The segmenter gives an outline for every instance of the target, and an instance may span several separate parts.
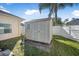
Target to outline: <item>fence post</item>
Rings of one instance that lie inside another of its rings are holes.
[[[69,26],[69,33],[71,36],[71,26]]]

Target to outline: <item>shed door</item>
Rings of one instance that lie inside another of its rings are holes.
[[[36,22],[38,23],[33,23],[32,26],[33,27],[32,30],[32,39],[36,41],[43,42],[45,42],[48,38],[48,28],[46,27],[48,27],[47,23],[41,22]]]
[[[38,23],[34,23],[30,26],[33,26],[31,28],[31,32],[33,33],[31,33],[32,39],[33,40],[38,41]]]
[[[46,42],[48,39],[48,33],[49,35],[48,31],[48,27],[47,23],[43,22],[39,22],[38,25],[38,41],[42,42]]]

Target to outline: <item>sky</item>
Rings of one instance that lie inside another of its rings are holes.
[[[0,3],[0,9],[4,11],[12,14],[20,17],[25,19],[27,21],[35,19],[46,18],[48,17],[49,11],[48,9],[43,10],[41,14],[40,15],[39,8],[39,4],[37,3]],[[79,5],[76,5],[72,7],[67,7],[63,9],[58,10],[58,17],[62,18],[62,22],[63,21],[68,18],[71,20],[71,18],[79,18]]]

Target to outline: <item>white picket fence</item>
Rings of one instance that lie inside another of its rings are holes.
[[[79,41],[79,25],[75,25],[77,26],[54,26],[52,27],[53,31],[53,35],[58,35],[71,39],[78,41]]]

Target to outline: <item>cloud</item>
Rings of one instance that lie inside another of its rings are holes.
[[[32,15],[40,12],[38,11],[40,10],[26,10],[25,13],[27,15]]]
[[[2,10],[2,11],[10,13],[10,11],[6,10],[1,4],[0,6],[0,10]]]
[[[79,10],[75,10],[71,13],[75,16],[79,16]]]
[[[4,3],[7,5],[12,5],[14,3]]]

